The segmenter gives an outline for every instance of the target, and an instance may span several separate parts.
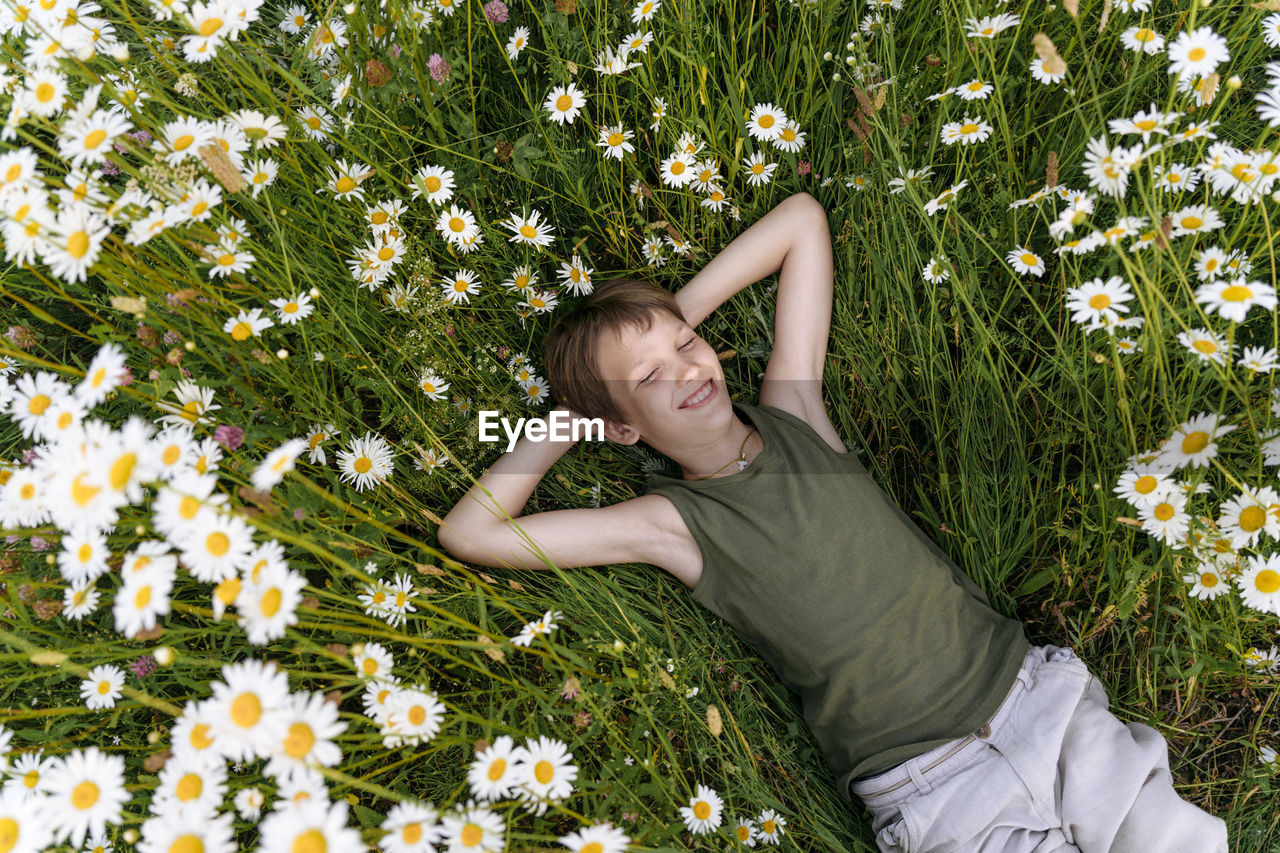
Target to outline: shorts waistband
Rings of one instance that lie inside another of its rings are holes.
[[[922,775],[949,762],[961,763],[964,758],[987,747],[985,743],[1004,723],[1015,705],[1015,697],[1031,687],[1035,669],[1056,651],[1057,647],[1032,647],[1028,650],[1024,662],[1004,699],[988,720],[975,731],[908,760],[878,775],[862,780],[852,780],[849,785],[850,793],[870,807],[904,799],[917,791],[927,791],[932,787]]]

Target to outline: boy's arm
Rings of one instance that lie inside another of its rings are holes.
[[[544,557],[561,568],[636,562],[655,562],[662,540],[653,521],[652,502],[660,499],[652,494],[598,509],[575,509],[520,515],[537,484],[558,459],[575,444],[571,441],[531,441],[523,435],[512,450],[500,457],[443,519],[437,535],[441,545],[456,558],[485,566],[514,568],[547,569]]]
[[[806,233],[815,230],[815,214],[821,215],[823,232],[827,230],[825,209],[809,193],[799,192],[781,201],[763,217],[739,235],[717,254],[674,295],[688,323],[695,328],[731,296],[751,284],[778,271],[793,249]]]

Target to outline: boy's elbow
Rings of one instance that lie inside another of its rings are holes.
[[[437,532],[437,539],[442,548],[453,558],[460,561],[472,562],[466,544],[467,540],[451,528],[442,525]]]

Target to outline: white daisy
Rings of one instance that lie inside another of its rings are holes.
[[[379,828],[386,833],[378,842],[378,846],[386,853],[435,853],[435,845],[441,840],[442,828],[438,823],[439,813],[434,807],[417,802],[399,802],[390,809]]]
[[[599,131],[599,138],[595,145],[605,148],[601,155],[621,160],[625,153],[634,153],[635,148],[628,140],[634,138],[634,132],[623,128],[621,124],[601,127]]]
[[[1246,557],[1244,566],[1235,581],[1243,602],[1247,607],[1267,613],[1280,614],[1280,555],[1272,554],[1266,556],[1252,555]]]
[[[761,141],[772,141],[778,138],[783,126],[787,121],[787,115],[771,103],[757,103],[752,109],[746,124],[747,130],[751,137]]]
[[[331,801],[309,797],[292,808],[274,810],[260,824],[261,849],[276,851],[300,851],[309,848],[319,851],[356,851],[365,847],[358,831],[347,826],[349,807],[345,800]]]
[[[439,166],[430,165],[419,168],[409,181],[412,200],[425,195],[428,201],[433,204],[442,203],[452,198],[454,186],[454,172]]]
[[[1165,40],[1159,33],[1147,27],[1132,26],[1123,31],[1120,36],[1121,42],[1127,50],[1153,55],[1162,51],[1165,45]]]
[[[1182,581],[1192,586],[1188,593],[1195,598],[1205,600],[1211,600],[1229,592],[1229,584],[1223,579],[1220,568],[1213,561],[1204,561],[1199,564],[1197,571],[1184,575]]]
[[[1171,470],[1180,469],[1188,465],[1195,467],[1206,467],[1218,452],[1217,439],[1236,429],[1236,425],[1219,421],[1219,416],[1210,412],[1201,412],[1178,426],[1170,437],[1162,443],[1157,461]]]
[[[510,60],[514,62],[518,59],[519,55],[527,45],[530,33],[528,26],[519,26],[515,30],[507,42],[506,47],[507,54]]]
[[[46,814],[55,838],[60,841],[69,840],[75,847],[83,844],[86,834],[103,834],[108,824],[115,825],[122,821],[124,804],[130,799],[125,786],[124,757],[104,754],[95,745],[83,749],[77,749],[59,758],[47,776],[48,806]]]
[[[439,731],[447,712],[446,707],[435,694],[418,685],[398,690],[387,702],[387,715],[384,721],[383,734],[393,736],[397,744],[425,744],[434,738]]]
[[[558,838],[559,843],[567,847],[573,853],[624,853],[631,840],[627,835],[607,822],[592,825]]]
[[[679,812],[690,832],[696,835],[711,833],[722,824],[723,801],[713,789],[700,783],[695,793],[690,799],[688,806],[679,808]]]
[[[1128,311],[1127,303],[1135,297],[1129,285],[1118,276],[1111,276],[1105,282],[1100,278],[1095,278],[1077,287],[1066,289],[1066,307],[1073,312],[1072,319],[1076,323],[1090,324],[1090,331],[1105,317],[1112,320],[1119,319],[1119,314]]]
[[[1250,308],[1257,306],[1271,311],[1276,305],[1276,296],[1274,288],[1260,281],[1247,281],[1244,277],[1227,280],[1221,279],[1202,284],[1196,290],[1194,296],[1196,302],[1204,305],[1206,314],[1217,313],[1225,319],[1238,323],[1243,323]]]
[[[481,802],[495,802],[513,797],[515,789],[523,784],[528,768],[528,755],[523,747],[515,745],[513,739],[507,735],[501,735],[491,744],[477,753],[468,770],[468,780],[472,797]]]
[[[1207,361],[1219,364],[1225,364],[1227,359],[1231,357],[1236,345],[1231,344],[1225,337],[1208,329],[1200,328],[1193,328],[1187,331],[1179,332],[1175,339],[1200,361]]]
[[[465,805],[461,803],[456,804],[455,808],[442,815],[439,843],[452,853],[501,853],[507,846],[502,815],[484,806],[470,802]],[[658,0],[642,0],[645,4],[654,5]]]
[[[281,713],[285,735],[271,750],[266,772],[276,778],[293,775],[300,768],[332,767],[340,762],[343,753],[333,740],[347,729],[347,724],[339,720],[338,704],[329,701],[319,691],[290,694]]]
[[[262,645],[285,636],[288,627],[297,624],[298,618],[296,611],[302,599],[302,592],[307,582],[300,573],[272,563],[261,572],[260,578],[256,581],[245,581],[240,588],[235,604],[250,643],[257,645]]]
[[[1006,259],[1019,274],[1029,274],[1037,276],[1042,276],[1045,270],[1044,261],[1035,253],[1023,246],[1018,246],[1007,253]]]
[[[112,665],[102,664],[91,669],[81,684],[80,694],[85,701],[86,708],[92,710],[113,708],[117,699],[123,695],[122,689],[125,678],[124,671]]]
[[[780,836],[785,833],[781,831],[786,825],[785,819],[775,811],[771,809],[765,809],[757,818],[758,825],[759,839],[768,844],[776,845],[780,844]]]
[[[528,647],[536,635],[549,635],[556,627],[555,620],[560,618],[564,615],[559,611],[552,611],[548,610],[541,618],[530,622],[524,625],[520,633],[510,639],[513,644]]]
[[[307,443],[301,439],[291,439],[270,452],[254,471],[251,478],[254,488],[266,492],[283,480],[284,474],[294,469],[294,461],[307,447]]]
[[[222,666],[222,682],[212,682],[211,713],[216,749],[230,761],[242,761],[268,755],[284,735],[283,710],[289,694],[286,674],[270,662],[247,658],[240,662]]]
[[[563,125],[572,124],[586,103],[586,96],[571,81],[567,86],[555,86],[547,96],[543,105],[548,114],[549,119]]]
[[[521,785],[517,787],[516,793],[534,814],[541,816],[550,803],[559,801],[572,795],[574,791],[573,780],[577,777],[578,769],[572,762],[573,757],[563,742],[540,734],[536,740],[529,738],[524,744],[526,766]]]
[[[1168,46],[1167,51],[1169,59],[1168,73],[1190,77],[1207,77],[1214,73],[1218,65],[1229,60],[1229,53],[1225,40],[1210,27],[1204,26],[1191,31],[1182,31]]]

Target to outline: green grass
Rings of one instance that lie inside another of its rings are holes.
[[[521,318],[500,283],[521,263],[535,264],[545,285],[577,251],[595,279],[638,272],[676,290],[737,234],[791,193],[809,191],[828,209],[835,250],[835,293],[824,389],[831,418],[888,494],[1037,642],[1072,646],[1105,684],[1118,718],[1152,724],[1167,738],[1178,793],[1228,820],[1236,851],[1277,849],[1272,782],[1258,747],[1275,745],[1276,678],[1247,668],[1243,653],[1275,643],[1276,616],[1245,607],[1236,593],[1204,603],[1180,579],[1195,563],[1128,521],[1138,514],[1112,492],[1129,456],[1156,446],[1199,410],[1247,425],[1226,438],[1214,466],[1178,472],[1221,488],[1194,506],[1206,516],[1241,487],[1272,481],[1251,434],[1270,425],[1270,377],[1195,361],[1174,335],[1204,325],[1245,344],[1276,345],[1275,313],[1258,309],[1233,325],[1195,303],[1194,257],[1208,244],[1247,252],[1256,278],[1274,282],[1274,202],[1246,208],[1200,187],[1191,195],[1220,209],[1226,228],[1132,254],[1125,243],[1078,256],[1053,254],[1051,202],[1009,209],[1044,185],[1052,151],[1061,186],[1088,189],[1081,165],[1089,140],[1150,103],[1185,112],[1161,56],[1141,57],[1120,47],[1119,31],[1142,22],[1173,40],[1177,30],[1212,25],[1232,49],[1216,99],[1193,113],[1236,147],[1275,149],[1275,135],[1254,114],[1251,94],[1266,86],[1260,10],[1220,5],[1129,14],[1086,1],[1078,17],[1039,4],[1020,9],[949,3],[882,10],[894,30],[844,46],[868,9],[857,5],[667,2],[648,26],[633,25],[619,4],[513,3],[503,24],[470,2],[426,30],[375,36],[409,6],[313,7],[349,23],[340,71],[356,78],[351,127],[327,150],[291,125],[288,142],[264,152],[280,161],[279,180],[259,196],[228,192],[212,217],[130,247],[117,226],[83,282],[57,281],[44,263],[0,268],[0,327],[23,326],[38,340],[26,350],[0,340],[0,357],[76,380],[103,341],[125,349],[135,381],[93,413],[118,425],[133,412],[154,418],[186,371],[222,405],[214,420],[245,428],[245,445],[222,460],[221,487],[309,581],[297,624],[263,649],[248,645],[242,628],[210,617],[210,586],[181,573],[161,634],[146,641],[116,634],[109,609],[118,571],[99,580],[105,603],[82,623],[42,615],[67,584],[25,540],[6,555],[0,697],[14,750],[100,745],[125,757],[133,798],[122,826],[138,828],[158,780],[142,761],[162,748],[182,703],[206,696],[227,661],[266,655],[290,672],[290,688],[341,692],[343,762],[326,772],[334,799],[348,797],[367,842],[395,799],[411,797],[443,807],[467,799],[466,767],[480,738],[550,736],[567,742],[579,769],[574,796],[536,818],[505,802],[511,849],[552,849],[557,837],[595,820],[612,820],[642,849],[702,849],[711,842],[684,829],[677,810],[704,783],[726,799],[725,822],[773,807],[787,819],[783,846],[874,851],[867,814],[842,800],[793,697],[723,622],[695,604],[681,584],[650,565],[529,572],[468,569],[439,552],[434,526],[501,450],[478,442],[476,418],[415,389],[419,368],[430,365],[478,410],[529,411],[506,361],[519,352],[536,361],[554,313]],[[156,135],[167,120],[253,108],[285,119],[330,97],[299,36],[276,40],[276,6],[205,66],[143,44],[141,35],[184,31],[108,1],[102,13],[132,45],[129,66],[153,95],[130,120]],[[407,314],[388,310],[383,294],[358,287],[345,263],[370,237],[360,206],[316,192],[339,157],[371,166],[365,199],[404,198],[408,259],[391,281],[419,288]],[[388,646],[404,683],[429,685],[451,709],[440,735],[412,751],[387,750],[363,709],[348,647],[372,640]],[[584,444],[556,463],[524,511],[588,506],[596,484],[602,506],[640,494],[647,456],[632,448]],[[754,401],[772,342],[773,299],[764,280],[735,295],[698,328],[719,353],[734,395]],[[1115,274],[1133,285],[1143,353],[1119,353],[1107,336],[1072,323],[1066,289]],[[741,220],[700,207],[697,193],[662,186],[657,167],[687,130],[716,158]],[[413,171],[434,163],[455,171],[455,202],[475,212],[486,241],[473,255],[447,247],[434,230],[440,209],[408,196]],[[239,491],[266,452],[329,421],[342,430],[322,466],[304,460],[267,499]],[[161,643],[178,650],[174,665],[137,679],[113,712],[85,710],[77,677],[101,662],[123,666]],[[388,483],[363,493],[339,481],[335,453],[369,429],[389,440],[400,454]],[[320,292],[312,318],[237,343],[221,329],[231,315],[315,286]],[[1159,196],[1145,162],[1122,200],[1103,196],[1082,234],[1130,215],[1153,222],[1184,203]],[[255,262],[248,273],[213,279],[194,251],[234,216],[245,221]],[[418,608],[399,629],[365,613],[357,598],[372,577],[412,574]],[[795,155],[759,145],[745,130],[752,105],[771,102],[799,122],[807,144]],[[656,34],[639,67],[613,77],[592,71],[595,55],[636,29]],[[30,145],[51,181],[63,173],[54,122],[32,117],[1,150]],[[557,229],[546,253],[510,244],[500,219],[536,207]],[[1043,86],[1026,72],[1042,30],[1069,65],[1069,85]],[[541,105],[552,87],[574,81],[590,96],[573,125],[550,123]],[[109,542],[116,557],[153,535],[147,504],[126,508]],[[990,41],[964,38],[964,19],[1002,11],[1019,13],[1023,23]],[[602,159],[594,127],[619,122],[636,132],[636,155]],[[654,269],[641,251],[644,238],[673,231],[694,250]],[[446,304],[439,283],[462,267],[478,272],[483,291],[467,305]],[[112,199],[131,177],[153,187],[150,156],[113,153]],[[942,145],[943,124],[981,115],[994,131],[977,145]],[[507,640],[548,609],[565,613],[556,633],[524,650]],[[63,61],[75,93],[118,67],[98,57]],[[1045,276],[1017,275],[1003,256],[1015,245],[1029,245],[1047,261]],[[769,186],[748,186],[741,161],[758,149],[779,165]],[[925,98],[976,77],[995,85],[987,101]],[[451,461],[433,474],[413,470],[414,447],[444,450]],[[1199,163],[1208,143],[1198,138],[1150,159]],[[947,210],[930,217],[924,203],[962,179],[969,183]],[[13,424],[0,433],[5,459],[16,460],[30,443]],[[512,63],[503,46],[516,25],[531,27],[530,46]],[[893,195],[887,181],[928,165],[933,176]],[[228,790],[273,783],[251,762]],[[392,72],[388,83],[369,86],[365,63],[376,58]],[[931,284],[920,270],[944,255],[951,277]],[[60,667],[30,664],[37,649],[69,656]],[[257,822],[236,819],[240,843],[256,844]],[[442,82],[427,69],[434,52],[453,66]],[[210,301],[181,307],[166,298],[185,289]],[[22,50],[10,39],[3,60],[21,75]],[[174,81],[190,71],[200,94],[178,95]],[[654,96],[668,103],[659,131],[650,130]],[[638,179],[653,192],[641,208],[628,187]],[[147,298],[137,317],[111,300]],[[712,703],[724,722],[719,736],[708,730]],[[579,698],[560,696],[576,676]]]

